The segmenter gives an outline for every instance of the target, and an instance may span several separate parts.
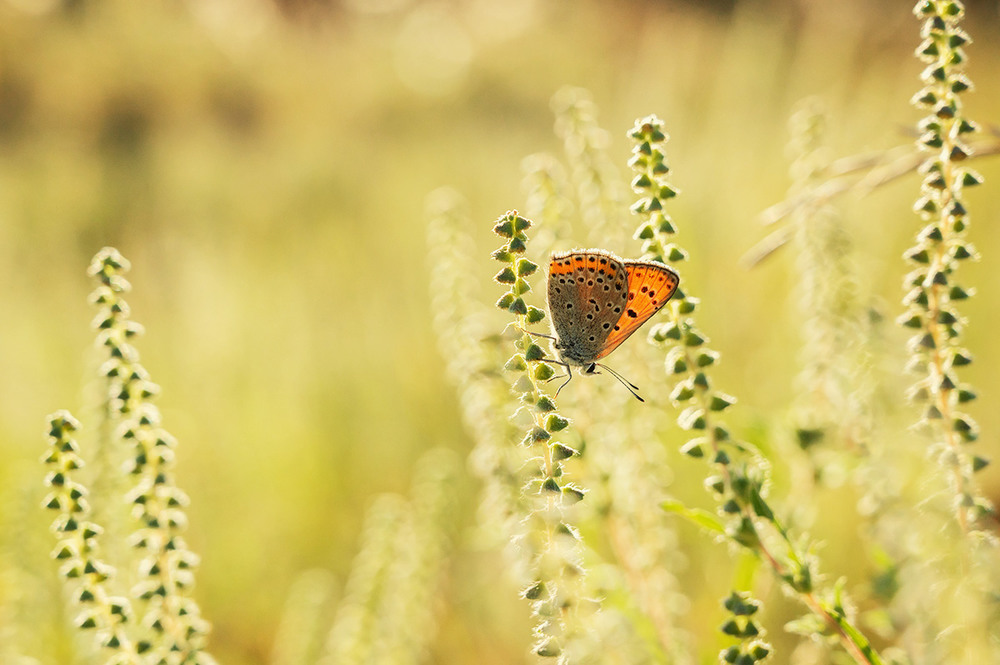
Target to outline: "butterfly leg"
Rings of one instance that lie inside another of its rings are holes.
[[[520,328],[521,331],[529,335],[536,337],[540,337],[552,340],[557,339],[554,336],[546,334],[536,332]]]
[[[565,376],[569,377],[567,381],[572,378],[570,367],[567,363],[552,359],[544,360],[548,364],[555,364],[565,368],[567,372],[567,375],[554,375],[544,380],[546,383],[550,382],[556,379],[562,378]]]
[[[567,378],[565,382],[558,388],[556,392],[556,396],[558,396],[560,392],[572,379],[572,373],[571,368],[569,364],[557,363],[562,365],[566,368],[567,374]],[[555,376],[551,378],[556,378]]]

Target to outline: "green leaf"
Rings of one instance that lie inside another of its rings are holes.
[[[660,503],[660,507],[664,510],[678,515],[708,531],[716,534],[725,535],[725,529],[723,524],[715,514],[701,509],[688,507],[678,500],[674,499],[668,499]]]
[[[774,515],[766,501],[757,490],[751,493],[751,503],[756,514],[761,517],[770,521],[774,521]]]

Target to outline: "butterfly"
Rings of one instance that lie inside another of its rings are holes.
[[[627,387],[639,401],[644,401],[636,392],[637,388],[607,366],[596,362],[612,352],[667,303],[678,287],[680,276],[662,263],[647,261],[622,259],[609,252],[598,249],[586,249],[553,254],[550,259],[547,292],[548,306],[555,334],[553,346],[559,357],[559,364],[566,366],[568,378],[559,391],[572,379],[571,366],[583,366],[583,374],[596,374],[598,365],[607,370]]]

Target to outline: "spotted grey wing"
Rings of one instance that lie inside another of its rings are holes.
[[[628,286],[628,277],[622,261],[602,250],[579,250],[551,256],[548,286],[548,304],[562,356],[566,359],[583,364],[589,364],[601,356],[608,337],[625,309]]]

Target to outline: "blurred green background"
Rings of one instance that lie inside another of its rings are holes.
[[[656,112],[672,134],[668,155],[681,195],[671,209],[692,258],[684,280],[704,301],[702,322],[724,359],[718,385],[742,400],[736,426],[759,430],[779,427],[795,388],[800,326],[791,287],[794,258],[788,248],[749,273],[736,262],[765,232],[755,217],[786,194],[786,120],[798,99],[816,94],[829,106],[831,154],[844,155],[906,144],[919,114],[909,105],[922,65],[911,55],[920,38],[909,2],[839,1],[626,2],[490,0],[200,0],[181,3],[72,0],[0,0],[0,548],[6,565],[30,571],[33,593],[60,598],[45,514],[40,510],[44,415],[68,407],[87,422],[95,357],[85,267],[98,248],[112,244],[132,261],[132,315],[148,329],[138,345],[145,365],[162,388],[163,424],[180,440],[178,482],[192,496],[189,542],[203,557],[197,596],[214,627],[210,651],[224,663],[265,663],[289,586],[304,569],[323,566],[342,580],[349,570],[364,509],[378,492],[406,492],[415,459],[433,445],[468,452],[454,391],[445,379],[431,326],[425,254],[425,195],[440,185],[453,185],[467,197],[483,259],[475,280],[493,302],[490,223],[505,210],[524,206],[519,163],[526,154],[562,149],[552,130],[551,95],[567,83],[591,90],[623,173],[630,146],[624,136],[637,117]],[[477,552],[460,537],[456,564],[466,580],[451,589],[431,662],[466,662],[469,651],[503,664],[524,661],[530,630],[522,601],[495,579],[495,553]],[[985,260],[963,267],[963,280],[980,293],[968,306],[968,345],[979,359],[964,376],[979,388],[983,453],[998,452],[1000,384],[995,256],[1000,250],[1000,159],[977,162],[988,184],[968,194],[973,239]],[[864,294],[891,318],[901,311],[902,253],[920,224],[910,211],[919,183],[913,174],[866,196],[842,200]],[[970,76],[979,90],[967,97],[968,116],[988,127],[1000,117],[1000,17],[997,2],[969,2]],[[49,663],[52,636],[66,616],[33,616],[38,633],[19,635],[23,650]],[[901,369],[903,332],[887,324],[888,364]],[[687,529],[692,557],[724,556],[709,540]],[[465,481],[458,522],[470,522],[478,500],[473,482]],[[1000,474],[982,474],[989,495],[1000,495]],[[827,538],[854,529],[831,518]],[[636,245],[606,248],[634,256]],[[0,594],[22,593],[8,582]]]

